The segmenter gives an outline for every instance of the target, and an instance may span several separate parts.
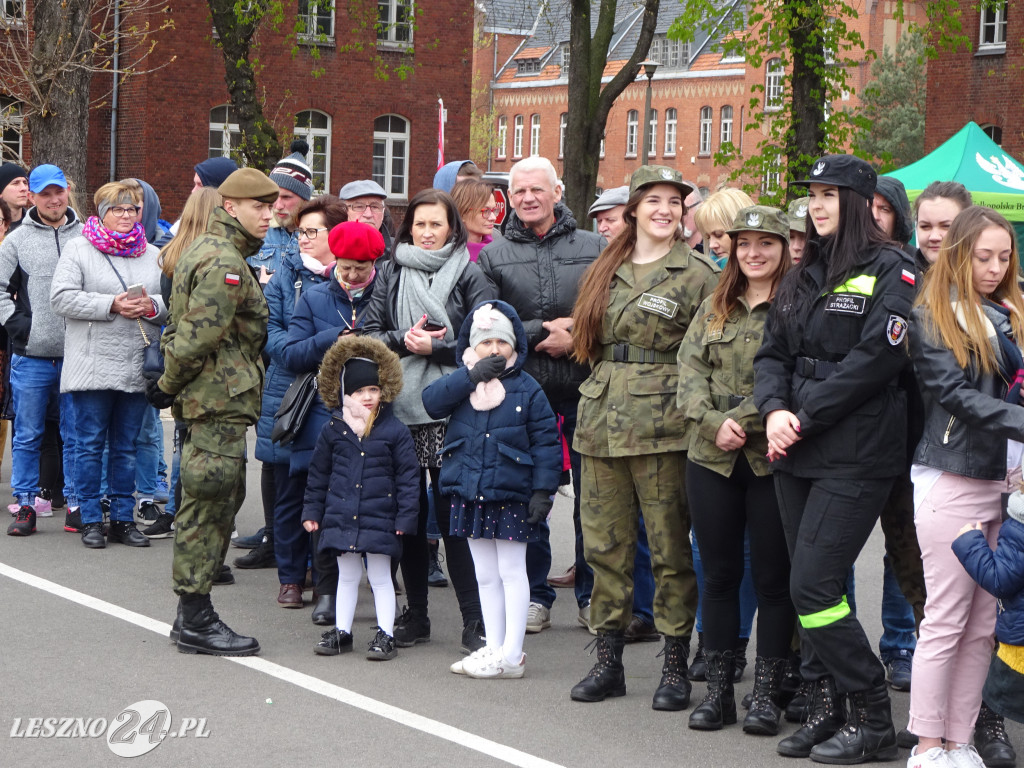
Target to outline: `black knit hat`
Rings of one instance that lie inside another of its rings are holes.
[[[380,386],[378,365],[370,359],[359,357],[354,357],[347,360],[342,370],[341,375],[342,390],[344,395],[351,395],[361,388],[369,386]]]
[[[11,182],[20,177],[28,178],[27,172],[20,166],[11,162],[3,162],[0,166],[0,193],[2,193]]]

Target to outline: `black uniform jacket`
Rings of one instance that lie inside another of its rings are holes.
[[[898,385],[899,374],[906,364],[908,323],[915,292],[915,267],[912,259],[895,247],[881,246],[867,250],[849,277],[837,288],[825,285],[825,265],[821,260],[789,276],[801,282],[797,302],[785,308],[775,301],[766,322],[763,345],[755,357],[754,400],[763,419],[779,408],[795,412],[801,424],[801,439],[787,450],[787,457],[775,461],[774,468],[805,477],[889,477],[898,475],[906,468],[907,394]]]

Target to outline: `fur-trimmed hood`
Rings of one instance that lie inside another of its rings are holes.
[[[393,402],[402,389],[402,372],[399,357],[382,342],[366,336],[350,335],[342,337],[330,347],[324,356],[318,376],[318,384],[320,396],[328,410],[333,410],[341,406],[341,374],[345,362],[352,357],[362,357],[372,360],[378,365],[381,390],[381,401],[385,403]]]

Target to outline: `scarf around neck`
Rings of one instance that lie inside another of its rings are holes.
[[[980,307],[988,339],[996,358],[1001,376],[1009,388],[1004,401],[1017,404],[1021,403],[1022,384],[1024,384],[1024,355],[1013,339],[1012,326],[1010,320],[1011,309],[983,297]],[[955,295],[952,304],[959,326],[966,331],[964,308],[965,304],[956,300]]]
[[[146,250],[148,245],[142,224],[137,221],[129,232],[125,233],[114,232],[103,226],[97,216],[91,216],[87,221],[83,228],[82,234],[92,245],[105,254],[128,258],[135,258],[142,255]]]

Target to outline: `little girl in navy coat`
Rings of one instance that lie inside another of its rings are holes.
[[[451,534],[467,537],[475,568],[485,628],[486,646],[451,666],[451,671],[477,678],[520,678],[525,672],[525,655],[522,650],[529,604],[529,584],[526,571],[526,546],[536,538],[538,523],[547,516],[560,481],[562,453],[554,414],[538,382],[522,370],[527,352],[526,332],[514,308],[501,300],[479,304],[462,325],[456,351],[463,364],[457,370],[429,384],[422,393],[424,407],[431,418],[449,418],[440,471],[441,494],[452,498]]]
[[[319,394],[332,415],[324,426],[314,449],[304,498],[303,525],[308,532],[320,530],[319,551],[337,556],[339,575],[336,610],[336,627],[324,633],[313,651],[320,655],[335,655],[353,650],[351,631],[365,556],[367,576],[373,591],[378,628],[366,654],[369,660],[389,660],[398,655],[393,638],[396,602],[390,562],[402,554],[400,535],[416,530],[419,511],[418,463],[410,430],[392,414],[391,404],[403,386],[399,358],[380,341],[366,337],[345,335],[326,352],[318,377]]]

